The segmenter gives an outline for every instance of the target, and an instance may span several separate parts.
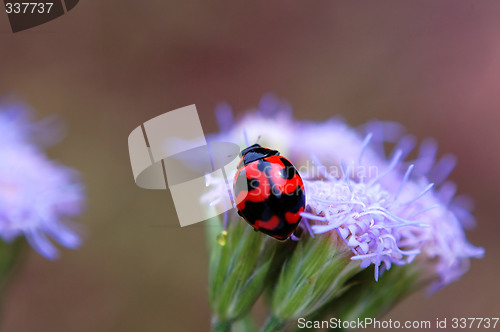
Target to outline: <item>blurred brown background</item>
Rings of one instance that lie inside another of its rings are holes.
[[[3,331],[208,331],[210,316],[207,301],[207,261],[203,225],[179,228],[168,192],[142,190],[134,185],[128,157],[127,136],[138,124],[169,110],[196,103],[206,133],[216,130],[213,111],[217,102],[226,100],[239,110],[256,105],[263,93],[271,91],[291,102],[299,119],[324,120],[339,113],[353,126],[374,118],[399,121],[419,138],[437,137],[441,152],[454,152],[458,157],[458,166],[452,175],[462,193],[470,193],[476,200],[477,229],[467,235],[472,243],[486,247],[486,258],[473,261],[471,269],[462,279],[429,298],[422,292],[412,296],[387,315],[386,319],[432,320],[445,317],[498,317],[500,290],[497,283],[499,245],[498,202],[500,195],[499,123],[500,119],[500,2],[496,1],[287,1],[259,1],[230,3],[223,1],[124,1],[82,2],[68,14],[37,28],[12,35],[6,15],[0,15],[1,60],[0,93],[25,100],[36,109],[38,119],[55,113],[67,122],[68,134],[63,142],[50,150],[50,156],[81,171],[88,189],[88,210],[80,220],[89,229],[85,245],[78,251],[64,250],[61,260],[52,263],[31,252],[8,289],[2,323]]]

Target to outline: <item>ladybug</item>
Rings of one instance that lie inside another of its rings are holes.
[[[303,181],[297,170],[288,159],[282,157],[278,151],[262,147],[257,143],[241,151],[241,157],[234,180],[234,195],[238,214],[250,224],[253,228],[279,240],[287,240],[295,230],[301,219],[300,213],[305,210],[305,197]]]

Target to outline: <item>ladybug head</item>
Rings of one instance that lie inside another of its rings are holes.
[[[276,156],[280,154],[277,150],[273,150],[262,147],[258,144],[254,144],[241,151],[240,155],[242,158],[242,162],[238,165],[238,169],[239,168],[252,162],[261,159],[263,159],[270,156]]]

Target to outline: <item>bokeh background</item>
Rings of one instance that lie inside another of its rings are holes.
[[[459,193],[468,193],[476,199],[477,229],[467,234],[472,243],[486,247],[486,258],[473,261],[471,269],[462,279],[428,298],[424,291],[411,296],[384,317],[396,320],[432,320],[447,317],[498,317],[500,309],[499,258],[500,136],[500,1],[286,1],[150,1],[112,0],[103,2],[83,1],[68,14],[37,28],[12,35],[6,15],[0,15],[0,94],[25,101],[37,111],[37,118],[55,114],[67,123],[67,139],[49,151],[52,157],[81,171],[88,193],[88,210],[79,221],[88,229],[85,245],[78,251],[65,250],[59,260],[51,263],[31,251],[7,289],[1,326],[4,331],[209,331],[210,314],[207,302],[207,255],[202,224],[180,229],[168,191],[145,191],[134,185],[128,157],[127,136],[137,125],[161,113],[195,103],[206,133],[217,130],[213,110],[218,101],[228,101],[238,111],[257,105],[262,94],[271,91],[291,102],[296,118],[322,121],[339,113],[354,127],[372,119],[399,121],[419,138],[436,137],[440,144],[440,153],[451,152],[458,156],[458,165],[451,177],[459,184]]]

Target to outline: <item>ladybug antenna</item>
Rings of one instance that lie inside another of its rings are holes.
[[[259,135],[255,143],[257,144],[260,140],[262,136],[260,135]]]

